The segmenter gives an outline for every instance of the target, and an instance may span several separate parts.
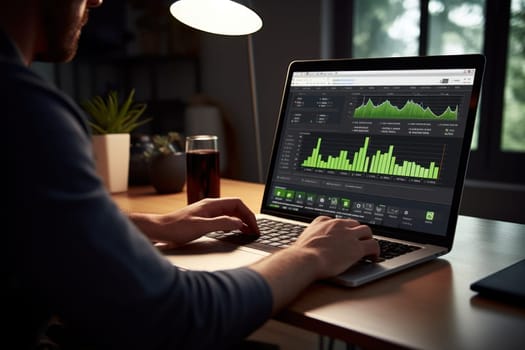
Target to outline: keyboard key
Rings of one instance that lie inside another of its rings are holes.
[[[420,249],[421,247],[395,242],[385,240],[377,239],[380,249],[380,258],[386,259],[390,259]]]

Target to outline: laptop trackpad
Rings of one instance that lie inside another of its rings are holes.
[[[352,277],[356,276],[365,275],[367,276],[371,274],[379,273],[383,272],[387,269],[380,264],[376,263],[359,262],[352,266],[339,276],[352,276]]]
[[[173,264],[184,269],[199,270],[205,270],[209,271],[236,268],[254,263],[269,254],[264,252],[244,247],[239,247],[229,243],[222,242],[218,240],[205,237],[202,237],[179,248],[163,251],[164,256]]]

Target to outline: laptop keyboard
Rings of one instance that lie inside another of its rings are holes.
[[[257,219],[258,226],[261,234],[255,235],[245,234],[238,230],[229,232],[218,231],[209,233],[205,236],[238,245],[246,246],[268,252],[273,252],[280,249],[288,247],[295,242],[297,238],[305,228],[305,226],[278,221],[265,218]],[[421,247],[386,240],[376,239],[380,247],[380,258],[372,260],[367,258],[364,259],[365,262],[374,262],[383,261],[420,249]]]
[[[267,219],[258,219],[257,222],[261,235],[252,235],[243,233],[237,230],[229,232],[218,231],[207,234],[208,237],[217,239],[235,244],[247,246],[268,252],[272,252],[290,246],[294,242],[304,229],[305,226]]]

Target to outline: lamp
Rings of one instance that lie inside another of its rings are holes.
[[[179,0],[170,5],[170,11],[173,16],[180,21],[185,24],[196,29],[215,34],[236,36],[243,35],[247,35],[247,42],[249,66],[250,86],[252,105],[252,113],[255,136],[256,153],[259,182],[263,182],[262,160],[258,108],[255,77],[255,73],[253,49],[253,43],[251,34],[259,30],[262,26],[262,19],[251,9],[237,2],[229,0]]]

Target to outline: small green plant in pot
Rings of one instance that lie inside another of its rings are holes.
[[[146,154],[149,158],[149,176],[152,185],[158,193],[174,193],[181,192],[184,186],[186,178],[186,163],[185,154],[183,151],[182,139],[179,133],[175,132],[170,132],[166,135],[155,135],[152,137],[153,149],[147,151]]]
[[[147,108],[147,104],[143,103],[138,103],[134,101],[135,90],[132,89],[126,99],[121,104],[117,91],[113,90],[108,93],[105,100],[102,96],[96,96],[89,100],[85,101],[82,105],[85,111],[89,114],[90,118],[88,122],[92,128],[93,134],[97,135],[112,134],[129,134],[138,127],[150,121],[150,118],[139,120]]]
[[[111,193],[127,191],[129,172],[130,146],[130,133],[140,126],[150,121],[150,118],[140,120],[148,105],[135,102],[135,90],[133,89],[121,103],[117,91],[112,90],[104,97],[96,96],[89,100],[84,101],[81,105],[89,117],[88,122],[92,129],[93,137],[93,148],[96,168],[104,183]]]

